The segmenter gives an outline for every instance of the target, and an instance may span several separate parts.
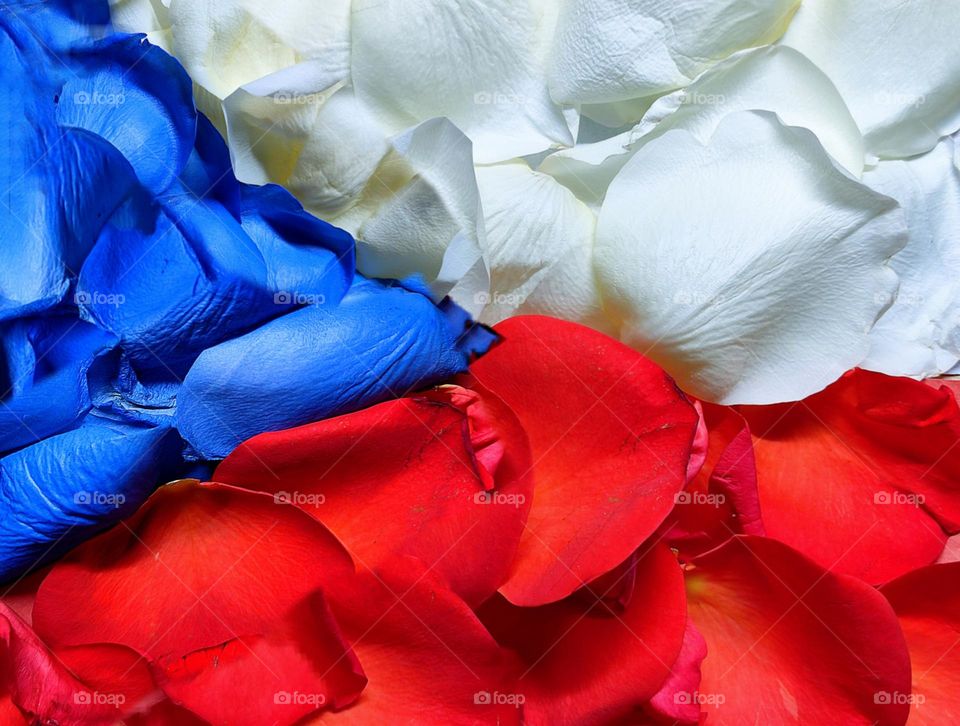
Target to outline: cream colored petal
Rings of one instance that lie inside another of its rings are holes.
[[[836,169],[812,132],[782,125],[771,113],[743,112],[724,117],[706,146],[685,130],[674,130],[640,148],[610,186],[599,219],[594,256],[605,303],[623,323],[621,338],[665,367],[687,392],[706,400],[727,404],[762,404],[801,399],[825,387],[863,359],[869,347],[868,334],[898,282],[887,261],[906,244],[906,230],[902,211],[894,201],[876,193]]]
[[[925,152],[933,148],[939,138],[960,129],[960,43],[957,38],[960,21],[960,3],[952,0],[805,0],[782,42],[801,51],[822,69],[836,85],[866,138],[868,151],[884,158],[903,158]]]

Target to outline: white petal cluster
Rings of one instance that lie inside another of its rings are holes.
[[[960,345],[960,0],[325,0],[112,0],[114,23],[121,30],[144,32],[180,60],[196,82],[198,105],[225,133],[238,174],[246,182],[284,184],[312,211],[356,235],[360,270],[375,276],[423,275],[440,295],[449,294],[488,323],[528,312],[580,321],[619,338],[660,362],[689,393],[726,404],[794,401],[820,390],[853,366],[920,378],[958,368]]]

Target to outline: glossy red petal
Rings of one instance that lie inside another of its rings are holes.
[[[502,650],[462,599],[457,596],[417,560],[406,558],[392,561],[376,572],[362,572],[349,587],[330,593],[332,611],[362,663],[370,684],[354,705],[342,711],[322,714],[322,722],[355,726],[380,726],[387,723],[474,725],[487,724],[505,726],[519,723],[521,708],[513,700],[509,677],[515,664],[509,654]]]
[[[891,607],[876,590],[856,578],[827,571],[787,546],[772,539],[740,536],[695,560],[687,574],[688,614],[708,644],[699,691],[691,696],[704,708],[710,722],[726,723],[902,725],[907,714],[907,705],[881,702],[883,692],[909,692],[910,666],[904,638]]]
[[[912,664],[912,691],[888,692],[883,696],[887,700],[910,703],[909,726],[937,726],[960,723],[960,562],[925,567],[910,573],[884,586],[881,590],[895,610],[906,638]]]
[[[524,716],[527,724],[604,724],[630,715],[658,691],[668,676],[680,650],[686,621],[683,575],[673,554],[660,544],[636,560],[631,570],[633,586],[625,608],[604,597],[604,591],[585,597],[572,597],[557,603],[531,608],[514,606],[502,597],[494,598],[479,610],[481,618],[501,644],[517,652],[522,661],[515,688],[525,696]],[[607,591],[614,589],[616,582],[608,584]]]
[[[740,407],[753,433],[763,522],[769,536],[784,541],[826,567],[878,584],[934,561],[942,551],[948,532],[956,532],[960,521],[960,412],[949,389],[937,390],[920,382],[857,370],[820,393],[802,402],[763,407]]]
[[[127,713],[141,707],[148,701],[160,697],[145,662],[138,654],[122,646],[104,644],[52,650],[9,608],[0,603],[0,691],[9,695],[10,702],[31,722],[47,723],[68,726],[87,724],[114,724]],[[0,709],[10,711],[8,704]]]
[[[352,561],[333,536],[299,509],[274,503],[273,498],[224,486],[184,482],[162,488],[129,520],[78,548],[52,569],[40,587],[34,607],[34,627],[45,641],[58,645],[111,642],[124,644],[155,660],[168,655],[180,656],[243,636],[263,634],[309,594],[353,573]]]
[[[215,479],[239,486],[264,491],[295,504],[328,527],[343,542],[357,561],[372,569],[393,556],[412,556],[420,559],[471,604],[478,604],[497,590],[508,574],[532,499],[532,463],[527,438],[519,422],[502,401],[487,391],[445,386],[429,393],[385,403],[363,411],[291,430],[260,435],[245,443],[219,466]]]
[[[576,324],[538,316],[521,316],[504,321],[495,329],[506,340],[474,364],[471,371],[476,380],[507,402],[526,429],[534,455],[535,497],[512,574],[500,591],[514,604],[532,606],[558,601],[625,560],[662,524],[673,506],[674,495],[683,488],[698,420],[696,411],[662,370],[643,356],[605,335]]]
[[[359,661],[341,635],[338,627],[320,593],[314,593],[266,634],[239,638],[176,658],[164,658],[155,668],[159,682],[173,700],[211,723],[257,726],[264,724],[291,724],[316,711],[344,708],[356,700],[366,683]]]

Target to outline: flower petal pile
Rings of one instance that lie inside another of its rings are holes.
[[[158,484],[184,474],[190,461],[220,460],[248,437],[361,408],[463,372],[472,356],[486,349],[494,337],[448,300],[438,306],[421,280],[371,280],[355,273],[353,239],[346,233],[310,215],[283,188],[242,185],[234,176],[226,146],[209,121],[195,110],[189,78],[173,58],[135,35],[94,36],[84,23],[107,22],[108,15],[81,16],[48,4],[14,3],[0,8],[0,51],[5,69],[2,88],[3,209],[0,296],[0,580],[12,577],[62,552],[91,533],[132,514]]]
[[[186,479],[160,488],[131,519],[86,543],[2,599],[4,691],[11,714],[63,723],[346,723],[543,724],[852,723],[895,724],[947,722],[958,707],[951,687],[960,672],[948,654],[954,634],[951,558],[940,550],[958,528],[950,511],[960,499],[949,483],[960,410],[951,390],[855,370],[819,396],[791,406],[729,408],[689,400],[655,364],[622,344],[583,326],[543,317],[521,315],[496,327],[504,341],[452,383],[327,420],[255,436],[219,465],[210,484]],[[936,545],[923,550],[887,533],[889,516],[906,527],[928,512]],[[880,460],[899,488],[888,492],[856,468],[862,458]],[[824,496],[859,497],[866,486],[890,495],[859,503],[860,519],[852,519],[853,506],[818,501]],[[849,550],[834,557],[817,548],[810,534],[830,530]],[[790,487],[814,500],[800,518],[783,516]],[[836,459],[843,460],[829,493],[811,484]],[[871,569],[857,547],[866,537],[885,556]]]
[[[726,404],[764,404],[799,400],[824,388],[853,367],[918,378],[941,375],[960,365],[960,168],[954,146],[960,126],[960,49],[951,35],[960,22],[960,5],[940,0],[772,0],[761,3],[738,0],[462,0],[339,0],[320,9],[309,3],[228,2],[111,0],[114,22],[122,29],[143,31],[182,61],[195,83],[200,104],[224,133],[243,181],[282,183],[309,209],[339,223],[358,238],[360,270],[397,277],[417,272],[490,324],[517,314],[544,314],[582,323],[618,338],[662,364],[685,389],[707,401]],[[441,153],[424,154],[425,135]]]

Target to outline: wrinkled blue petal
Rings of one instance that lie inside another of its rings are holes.
[[[241,189],[232,168],[228,149],[225,142],[213,125],[204,115],[198,114],[195,146],[180,176],[183,186],[198,198],[220,203],[239,221],[241,217]]]
[[[17,320],[2,331],[2,342],[5,367],[10,373],[9,385],[0,401],[0,454],[20,448],[71,428],[85,415],[92,405],[88,376],[95,361],[111,349],[116,342],[113,336],[94,326],[67,316],[52,316],[39,319]]]
[[[458,312],[444,314],[427,297],[400,286],[360,278],[338,307],[311,306],[296,310],[251,332],[203,352],[192,367],[179,393],[176,421],[182,436],[193,449],[193,457],[211,459],[226,457],[240,442],[265,431],[278,430],[353,411],[438,382],[466,370],[475,341]]]
[[[176,432],[168,428],[142,428],[91,419],[79,428],[50,438],[0,459],[0,580],[8,579],[54,558],[93,534],[133,513],[163,479],[176,471],[180,442]]]
[[[113,35],[89,47],[76,50],[69,58],[71,70],[59,96],[56,119],[61,127],[82,128],[96,134],[116,147],[131,164],[142,184],[158,195],[163,193],[180,174],[193,150],[197,125],[190,81],[178,62],[162,50],[148,43],[143,36]]]

